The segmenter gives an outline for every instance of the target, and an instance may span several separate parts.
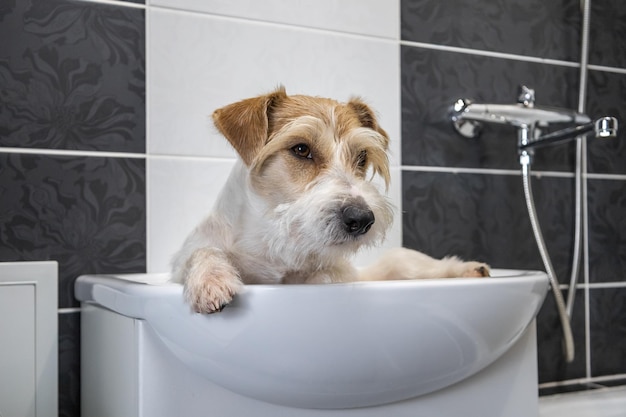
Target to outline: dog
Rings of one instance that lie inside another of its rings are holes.
[[[348,259],[361,248],[382,243],[393,217],[393,207],[372,180],[380,176],[388,189],[390,178],[388,155],[389,136],[380,126],[373,110],[358,97],[343,103],[326,98],[287,94],[283,86],[270,93],[231,104],[213,112],[214,125],[235,149],[239,157],[211,213],[191,233],[173,259],[173,281],[184,284],[184,297],[196,313],[220,312],[246,284],[269,284],[334,283],[360,281],[458,277],[484,277],[489,275],[489,266],[479,262],[464,262],[455,256],[438,260],[411,249],[399,248],[388,251],[371,267],[356,269]]]

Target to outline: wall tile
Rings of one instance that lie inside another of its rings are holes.
[[[532,63],[402,45],[401,49],[402,165],[499,169],[518,169],[515,128],[503,126],[485,126],[480,138],[471,140],[460,137],[453,131],[449,119],[450,107],[456,98],[467,97],[479,102],[514,103],[518,84],[525,84],[535,89],[538,104],[574,109],[578,107],[578,69],[544,63]],[[452,174],[404,170],[403,174],[404,244],[438,256],[452,253],[488,261],[497,267],[543,269],[536,249],[524,203],[519,176]],[[500,2],[445,0],[401,0],[401,39],[439,46],[449,46],[572,61],[579,61],[581,13],[578,2],[551,2],[511,0]],[[586,377],[586,366],[591,366],[592,376],[624,374],[623,317],[623,288],[591,289],[591,364],[586,363],[585,338],[584,293],[579,289],[573,320],[577,356],[573,364],[565,364],[561,351],[561,331],[553,300],[550,294],[538,317],[538,354],[540,383]],[[626,183],[618,176],[610,180],[593,177],[587,180],[589,195],[589,270],[591,283],[623,282],[626,264],[623,190]],[[573,179],[545,177],[533,179],[537,208],[550,254],[561,282],[568,280],[572,254],[573,214]],[[620,34],[626,31],[623,15],[626,11],[619,0],[592,2],[590,64],[626,68],[626,44]],[[625,76],[620,73],[590,70],[586,111],[593,118],[608,115],[624,119]],[[588,172],[595,174],[626,174],[623,128],[617,140],[588,140]],[[533,165],[535,171],[573,171],[575,146],[568,144],[538,150]]]
[[[392,137],[392,153],[397,157],[399,153],[399,96],[398,47],[390,42],[276,26],[166,10],[155,9],[150,12],[150,64],[151,68],[149,109],[151,134],[149,148],[150,154],[191,155],[234,157],[234,152],[212,126],[210,116],[215,109],[239,100],[268,92],[280,84],[284,84],[289,94],[298,93],[323,96],[344,100],[359,94],[379,112],[381,124]]]
[[[404,245],[423,251],[437,257],[454,254],[466,259],[476,259],[488,262],[493,268],[545,270],[535,243],[524,201],[520,179],[516,176],[409,172],[405,171],[403,175],[404,191],[403,201],[404,215],[403,227]],[[542,177],[541,179],[533,178],[533,188],[538,215],[549,252],[558,277],[563,284],[569,281],[572,247],[572,209],[567,198],[572,191],[571,185],[567,179]],[[581,290],[576,299],[573,323],[576,354],[574,363],[567,364],[564,360],[561,344],[561,328],[552,293],[549,293],[537,318],[539,382],[585,377],[585,348],[584,303],[583,294]]]
[[[266,0],[262,2],[251,0],[223,1],[185,0],[152,0],[151,5],[203,12],[219,15],[229,16],[322,29],[397,39],[399,32],[399,0],[344,0],[340,2],[329,0],[301,0],[295,5],[289,0]]]
[[[420,42],[547,58],[577,61],[579,56],[579,32],[581,15],[577,2],[562,2],[535,0],[509,0],[497,2],[486,0],[473,1],[453,0],[401,0],[401,35],[403,40]]]
[[[148,208],[149,212],[148,219],[149,240],[148,245],[148,272],[169,272],[171,258],[181,246],[187,236],[204,218],[210,211],[235,162],[234,160],[223,159],[171,158],[164,157],[149,159],[148,180],[149,193]]]
[[[584,291],[579,289],[576,294],[571,324],[574,341],[575,354],[574,361],[570,363],[565,362],[562,328],[553,294],[549,292],[537,317],[538,361],[538,371],[539,383],[581,378],[586,376],[585,312]],[[565,290],[563,296],[566,301],[569,294]]]
[[[588,139],[588,171],[595,173],[626,174],[626,129],[626,82],[626,74],[620,74],[598,71],[589,71],[589,75],[586,112],[594,119],[605,116],[617,117],[619,126],[617,138],[604,140],[600,139]]]
[[[589,210],[588,226],[589,234],[589,273],[591,282],[605,282],[626,281],[626,181],[620,180],[594,180],[588,180],[588,190],[589,198],[588,202]]]
[[[486,125],[478,139],[467,139],[454,132],[450,118],[451,105],[459,98],[470,98],[477,102],[488,103],[515,104],[518,86],[524,84],[535,89],[537,105],[555,106],[573,109],[577,107],[578,95],[576,90],[578,83],[578,71],[574,68],[547,65],[403,46],[401,51],[402,83],[402,165],[423,165],[504,169],[519,169],[516,129],[512,126]],[[534,170],[569,171],[573,170],[575,145],[570,144],[538,149],[533,166]]]
[[[143,10],[86,2],[77,2],[62,0],[24,0],[11,3],[0,10],[0,39],[12,39],[0,45],[0,146],[16,147],[141,152],[145,149],[145,43]]]
[[[465,259],[474,259],[484,261],[496,268],[545,270],[535,243],[523,196],[521,180],[518,176],[417,172],[403,171],[403,244],[436,257],[456,254]],[[572,226],[573,222],[572,207],[567,197],[572,191],[572,185],[568,179],[543,177],[539,179],[535,177],[532,183],[539,220],[557,276],[563,281],[569,280],[572,245]]]
[[[59,314],[59,417],[63,417],[80,416],[80,313]]]
[[[591,370],[592,376],[600,376],[626,373],[626,288],[619,288],[595,289],[590,290],[590,321],[591,343]]]
[[[141,159],[128,159],[50,156],[0,153],[0,239],[3,243],[0,247],[0,261],[55,260],[59,262],[59,308],[78,305],[73,296],[73,280],[80,275],[90,273],[145,272],[145,162]]]
[[[591,1],[590,30],[589,57],[589,63],[599,65],[622,68],[626,68],[626,9],[622,0],[604,0],[600,1]]]

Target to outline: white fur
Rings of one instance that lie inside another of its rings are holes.
[[[485,276],[488,272],[487,265],[450,258],[437,260],[410,249],[391,250],[371,267],[357,271],[348,260],[362,246],[381,244],[392,221],[392,208],[387,199],[370,180],[377,174],[388,180],[389,172],[385,151],[388,139],[385,132],[377,128],[369,109],[359,101],[343,105],[340,123],[334,109],[341,105],[327,99],[304,97],[314,107],[318,105],[328,109],[330,117],[295,114],[262,142],[250,142],[247,136],[262,133],[264,113],[250,118],[251,128],[249,132],[240,118],[260,114],[268,101],[262,96],[260,102],[253,99],[237,103],[216,112],[219,125],[240,154],[248,156],[248,164],[240,161],[235,165],[210,214],[193,231],[173,259],[173,280],[184,284],[185,297],[195,311],[208,313],[221,310],[240,291],[244,284],[269,284],[324,283],[385,279],[406,279],[469,276]],[[364,228],[355,234],[344,216],[348,208],[358,207],[372,212],[375,220],[369,229]],[[311,149],[311,158],[293,152],[293,147],[301,141]],[[359,113],[347,111],[353,103],[365,114],[365,123],[358,117]],[[272,95],[287,100],[282,89]],[[286,110],[302,107],[285,104]]]

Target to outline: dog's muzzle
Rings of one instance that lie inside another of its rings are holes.
[[[341,211],[341,218],[347,233],[352,236],[356,236],[364,234],[368,232],[375,221],[374,213],[363,203],[357,202],[343,207]]]

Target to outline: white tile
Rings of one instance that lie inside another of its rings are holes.
[[[392,137],[392,165],[399,165],[400,112],[399,47],[396,42],[247,21],[171,10],[149,8],[148,88],[149,135],[148,148],[149,154],[192,155],[230,157],[234,155],[230,147],[211,125],[210,116],[215,109],[238,100],[267,92],[282,83],[289,93],[307,94],[330,97],[344,101],[355,95],[363,97],[379,114],[381,124]]]
[[[147,178],[148,196],[148,239],[147,243],[148,259],[147,272],[169,272],[171,258],[182,245],[186,237],[193,229],[210,211],[234,164],[234,160],[217,160],[194,158],[164,158],[150,158],[148,162]]]
[[[169,7],[179,9],[279,23],[375,36],[397,39],[399,35],[400,16],[399,5],[399,0],[301,0],[297,1],[289,0],[215,0],[211,1],[203,0],[152,0],[151,5]]]

